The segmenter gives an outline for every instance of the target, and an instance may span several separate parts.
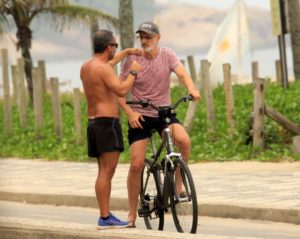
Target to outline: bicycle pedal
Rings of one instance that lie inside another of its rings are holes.
[[[149,208],[147,207],[143,207],[139,209],[138,208],[138,213],[139,217],[148,217],[150,214]]]

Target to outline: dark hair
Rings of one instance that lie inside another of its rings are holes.
[[[99,30],[94,34],[93,39],[93,43],[94,53],[103,53],[109,44],[112,43],[113,39],[113,34],[111,31],[107,30]]]

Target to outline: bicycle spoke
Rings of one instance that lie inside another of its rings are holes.
[[[139,216],[144,217],[145,224],[148,229],[163,230],[164,220],[164,213],[160,205],[158,197],[158,192],[159,188],[157,188],[159,184],[159,177],[156,171],[152,172],[150,169],[152,162],[146,158],[144,168],[142,173],[141,182],[140,204],[141,208],[139,210]]]
[[[173,185],[173,195],[171,198],[171,208],[175,225],[179,232],[188,232],[195,233],[197,229],[198,214],[198,210],[197,199],[194,185],[191,174],[188,168],[184,162],[179,158],[175,160],[176,168],[172,174],[175,185]]]

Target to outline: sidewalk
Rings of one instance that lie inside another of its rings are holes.
[[[259,237],[246,237],[214,235],[200,234],[202,233],[193,234],[170,232],[152,230],[130,229],[127,228],[123,229],[118,229],[96,230],[94,225],[86,225],[74,223],[55,223],[48,221],[32,221],[17,219],[7,219],[3,222],[0,217],[0,231],[1,239],[21,238],[24,239],[43,239],[47,238],[56,239],[128,239],[178,239],[197,239],[201,238],[210,239],[263,239]]]
[[[193,175],[198,196],[198,201],[200,208],[200,215],[219,217],[246,218],[300,224],[300,162],[288,163],[230,162],[224,163],[201,163],[189,165]],[[94,190],[94,184],[97,173],[97,163],[81,163],[54,161],[7,159],[1,158],[0,163],[0,200],[6,200],[33,203],[41,203],[71,206],[82,206],[97,207]],[[126,181],[129,164],[119,164],[112,183],[111,210],[128,210]]]

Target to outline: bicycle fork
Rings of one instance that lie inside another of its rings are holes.
[[[163,195],[163,205],[165,210],[167,210],[167,209],[170,205],[169,199],[174,195],[172,194],[176,194],[176,187],[173,175],[175,165],[174,167],[174,164],[172,160],[171,161],[172,156],[178,155],[174,153],[173,153],[166,155],[166,157],[163,163],[164,164],[163,168],[164,172],[164,176]]]
[[[166,156],[166,158],[163,163],[164,163],[163,169],[164,171],[164,175],[163,196],[163,205],[166,210],[170,205],[169,201],[170,197],[174,197],[175,202],[186,202],[190,201],[189,196],[181,198],[177,191],[176,184],[175,179],[174,181],[175,168],[176,166],[173,161],[172,158],[181,158],[181,154],[177,153],[171,153]],[[184,186],[186,183],[184,179],[183,178],[183,182]],[[185,192],[188,193],[190,192]]]

